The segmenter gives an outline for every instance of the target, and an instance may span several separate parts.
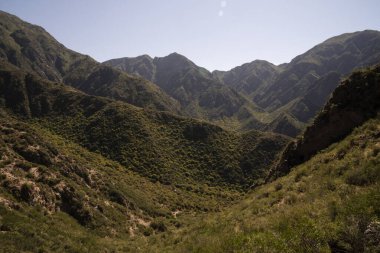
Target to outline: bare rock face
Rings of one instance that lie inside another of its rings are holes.
[[[283,175],[289,172],[291,168],[306,161],[319,151],[327,147],[331,144],[343,138],[351,132],[355,127],[359,126],[368,119],[376,116],[380,108],[380,64],[370,69],[354,72],[349,78],[342,82],[334,92],[331,98],[325,106],[323,110],[317,117],[312,125],[308,127],[302,137],[288,145],[284,151],[278,163],[272,168],[269,179]]]

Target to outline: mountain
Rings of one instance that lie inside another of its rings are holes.
[[[248,97],[258,106],[271,114],[269,123],[262,125],[259,129],[286,134],[294,137],[302,131],[310,121],[314,118],[325,103],[342,78],[355,69],[380,63],[380,32],[367,30],[360,32],[343,34],[329,39],[296,57],[289,63],[276,66],[265,61],[254,61],[235,68],[229,71],[214,71],[214,77]]]
[[[380,65],[372,68],[355,72],[338,86],[333,93],[332,96],[321,112],[315,119],[312,125],[306,128],[305,132],[302,137],[288,145],[278,163],[271,173],[273,176],[284,175],[288,173],[291,168],[307,160],[319,151],[325,148],[344,137],[356,127],[359,126],[370,118],[375,117],[378,113],[380,109]],[[338,156],[345,156],[344,152]]]
[[[271,84],[280,72],[281,72],[282,68],[275,65],[269,62],[262,60],[255,60],[255,61],[248,63],[242,65],[234,68],[228,71],[213,71],[212,74],[214,78],[222,82],[238,91],[252,99],[252,96],[261,89]]]
[[[169,111],[177,113],[179,105],[172,99],[159,89],[156,85],[141,78],[128,75],[123,72],[101,65],[90,57],[80,54],[68,49],[58,42],[42,28],[25,22],[14,16],[4,12],[0,11],[0,59],[10,63],[22,69],[36,74],[51,81],[60,82],[67,84],[93,95],[103,96],[127,102],[134,105],[146,108]]]
[[[258,60],[239,66],[228,71],[215,71],[211,73],[195,64],[183,56],[175,53],[165,57],[153,59],[146,55],[133,58],[122,58],[106,61],[105,65],[112,66],[131,74],[141,76],[155,83],[180,103],[186,115],[213,121],[240,130],[254,129],[274,132],[288,135],[293,137],[297,136],[318,113],[342,78],[353,70],[358,68],[375,64],[380,61],[380,32],[367,30],[366,31],[344,34],[331,38],[296,57],[289,63],[276,66],[266,61]]]
[[[99,252],[103,250],[157,252],[226,252],[230,251],[267,252],[327,251],[340,252],[376,252],[378,248],[377,240],[380,199],[378,185],[380,178],[379,164],[380,118],[373,113],[379,110],[378,102],[379,67],[356,73],[339,87],[321,115],[341,115],[346,125],[354,119],[355,126],[365,123],[345,137],[338,131],[327,131],[331,126],[330,120],[317,120],[313,131],[339,136],[338,142],[325,149],[317,143],[319,153],[274,181],[255,188],[243,197],[237,191],[227,189],[221,182],[208,181],[207,175],[217,176],[209,169],[217,161],[207,159],[207,154],[212,154],[224,162],[237,156],[230,143],[235,138],[219,127],[165,113],[148,111],[109,99],[90,96],[65,85],[51,82],[8,65],[2,66],[0,84],[1,103],[0,116],[1,171],[0,184],[0,242],[4,251],[86,251]],[[185,155],[180,157],[181,162],[190,164],[186,180],[178,176],[167,182],[143,174],[137,167],[146,168],[144,162],[152,157],[160,158],[148,149],[149,144],[158,147],[163,154],[169,153],[173,164],[179,153],[169,150],[184,151]],[[258,138],[268,138],[257,131],[241,137],[241,151],[249,150]],[[257,163],[266,145],[272,151],[273,143],[267,139],[248,155]],[[134,152],[120,144],[130,141],[136,148],[147,143],[134,158],[134,162],[125,162]],[[206,161],[207,170],[201,171],[197,179],[192,173],[198,161]],[[118,152],[115,146],[125,150],[124,155]],[[221,180],[234,177],[229,173]],[[234,206],[230,206],[233,199],[238,199]],[[195,148],[185,149],[193,143]],[[281,136],[273,136],[276,141]],[[195,150],[200,150],[200,157]]]
[[[333,93],[331,98],[314,122],[297,141],[288,146],[271,175],[272,180],[252,190],[244,199],[233,206],[216,214],[209,215],[194,222],[191,228],[172,236],[166,244],[161,246],[160,251],[167,252],[336,252],[379,252],[380,248],[380,186],[380,65],[355,72],[346,79]]]
[[[181,104],[181,109],[184,115],[210,121],[234,129],[242,129],[247,130],[260,128],[262,124],[260,117],[264,112],[235,90],[215,79],[211,73],[207,70],[198,66],[185,57],[177,53],[173,53],[165,57],[156,57],[153,59],[146,55],[141,56],[134,58],[124,58],[114,59],[104,62],[105,65],[115,67],[128,73],[137,75],[145,78],[156,84],[169,95]],[[253,126],[248,127],[248,122]]]
[[[253,131],[241,136],[225,131],[219,127],[202,122],[176,116],[171,114],[145,110],[123,103],[91,96],[69,89],[63,85],[52,83],[25,72],[16,69],[10,70],[8,66],[0,73],[0,96],[5,106],[13,111],[25,117],[39,119],[44,126],[86,147],[90,150],[99,152],[105,156],[115,160],[149,178],[165,183],[173,184],[185,182],[191,184],[194,180],[215,185],[235,185],[236,187],[249,186],[256,180],[262,178],[266,173],[265,169],[275,157],[276,151],[279,152],[288,139],[284,137]],[[261,159],[256,161],[255,156]]]
[[[293,59],[285,68],[272,84],[266,87],[261,94],[257,94],[254,98],[255,103],[270,111],[284,111],[294,117],[301,122],[307,123],[313,118],[327,101],[333,90],[338,86],[340,79],[355,69],[376,64],[380,61],[380,32],[367,30],[367,31],[358,32],[340,35],[327,40],[311,49],[305,53]]]
[[[275,109],[274,103],[260,110],[251,100],[275,84],[293,63],[274,66],[266,62],[257,61],[230,72],[210,73],[178,54],[153,59],[147,56],[120,61],[127,71],[154,80],[160,87],[152,82],[105,65],[64,48],[41,28],[28,24],[9,14],[0,13],[0,251],[9,252],[380,252],[380,236],[380,65],[360,69],[349,76],[336,88],[330,84],[341,79],[340,71],[330,71],[314,81],[304,82],[307,92],[302,94],[302,83],[288,83],[301,89],[289,92],[296,95],[294,99]],[[243,132],[231,131],[206,121],[247,129],[257,127],[271,131],[287,132],[293,135],[307,123],[298,120],[309,116],[300,104],[319,114],[313,123],[294,141],[284,135],[253,130]],[[229,107],[241,98],[246,117],[242,121],[240,108],[237,112]],[[318,113],[318,106],[333,89],[332,95],[322,111]],[[244,85],[228,86],[224,80],[240,80]],[[377,57],[375,51],[359,62],[368,62]],[[192,113],[207,121],[176,115]],[[256,83],[252,90],[247,89],[251,80]],[[371,34],[362,44],[374,41]],[[225,117],[218,118],[218,109]],[[251,70],[256,77],[248,78]]]
[[[201,219],[194,219],[191,227],[165,239],[166,243],[159,246],[158,252],[244,252],[263,253],[300,252],[379,252],[380,218],[380,151],[379,147],[380,139],[380,118],[376,117],[364,123],[345,138],[322,151],[306,162],[293,168],[290,173],[270,183],[265,184],[253,190],[243,199],[232,207],[215,214],[211,214]],[[146,251],[157,249],[156,243],[153,249],[150,245],[153,241],[146,244]],[[344,151],[344,156],[339,155]]]
[[[70,86],[47,80],[35,74],[21,70],[12,64],[1,62],[0,67],[0,185],[0,243],[5,251],[84,251],[92,249],[115,248],[124,251],[132,251],[139,246],[131,240],[135,237],[144,241],[146,236],[163,233],[167,230],[176,231],[182,226],[182,220],[176,220],[177,213],[187,214],[205,212],[214,212],[230,205],[254,184],[262,183],[272,163],[289,139],[284,136],[253,131],[243,134],[231,133],[211,124],[162,112],[143,109],[120,101],[89,95]],[[23,243],[15,243],[20,237]],[[103,237],[114,237],[109,241]]]

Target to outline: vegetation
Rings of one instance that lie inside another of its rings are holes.
[[[257,181],[266,177],[269,167],[288,140],[285,136],[254,131],[241,135],[226,131],[219,127],[206,123],[190,119],[178,117],[168,113],[144,110],[124,103],[83,94],[61,85],[54,84],[18,70],[4,71],[0,77],[0,90],[5,106],[22,116],[26,116],[47,128],[85,147],[94,152],[98,152],[151,179],[151,180],[184,188],[192,187],[198,183],[223,187],[231,187],[239,190],[248,188]]]
[[[284,175],[294,166],[302,163],[310,158],[320,150],[325,148],[344,137],[351,132],[354,127],[358,126],[367,120],[377,115],[380,108],[380,64],[374,67],[360,70],[355,72],[338,86],[320,114],[316,118],[312,125],[308,127],[302,137],[287,146],[282,155],[281,159],[273,170],[271,174],[276,175]]]
[[[362,64],[370,63],[378,58],[377,50],[349,51],[349,45],[377,45],[378,32],[368,31],[340,36],[326,41],[288,64],[276,67],[266,62],[258,61],[227,72],[209,73],[178,54],[152,59],[147,56],[112,61],[121,67],[157,82],[167,95],[153,83],[98,63],[90,58],[66,49],[41,28],[26,23],[11,15],[0,11],[0,196],[0,252],[11,252],[380,252],[380,110],[379,66],[355,72],[334,91],[332,97],[313,123],[296,141],[289,144],[276,164],[269,170],[290,138],[283,135],[255,130],[234,132],[204,121],[178,116],[178,110],[228,127],[243,130],[257,128],[294,135],[303,127],[312,111],[316,112],[340,74]],[[244,96],[223,82],[234,81],[234,87],[248,93]],[[257,108],[251,98],[271,113]],[[347,60],[347,52],[352,53],[353,61]],[[251,91],[250,82],[257,82]],[[281,95],[274,92],[279,86]]]
[[[262,124],[258,117],[264,112],[239,93],[229,87],[213,77],[211,73],[205,69],[198,66],[185,57],[177,53],[173,53],[165,57],[156,57],[153,59],[146,55],[141,56],[134,58],[120,58],[107,61],[103,64],[120,69],[128,73],[139,75],[155,83],[180,104],[183,115],[203,119],[230,129],[239,130],[245,130],[256,129]],[[247,122],[254,122],[255,125],[248,127]]]
[[[340,84],[340,79],[355,69],[380,63],[380,52],[377,46],[380,41],[380,33],[376,31],[363,31],[334,37],[316,46],[305,53],[294,58],[291,62],[277,66],[265,61],[259,60],[244,64],[228,71],[215,71],[211,73],[193,63],[184,57],[175,53],[166,57],[153,59],[146,55],[134,58],[122,58],[110,60],[104,63],[127,72],[139,75],[157,84],[171,96],[181,103],[183,111],[190,116],[208,120],[231,129],[236,129],[244,131],[252,129],[268,131],[279,133],[294,137],[301,133],[305,127],[318,113],[334,90]],[[231,88],[236,92],[231,92]]]
[[[14,16],[0,10],[0,32],[1,36],[0,49],[0,59],[10,63],[26,71],[36,74],[45,79],[57,82],[63,82],[89,94],[108,97],[120,100],[141,107],[174,112],[178,113],[178,104],[172,99],[158,88],[156,85],[141,78],[133,77],[123,72],[104,66],[94,60],[90,56],[83,55],[68,49],[58,42],[42,28],[25,22]]]
[[[241,192],[203,185],[202,192],[195,191],[196,185],[191,189],[161,184],[140,176],[116,162],[95,153],[90,152],[74,143],[52,133],[35,124],[31,126],[1,111],[0,125],[1,137],[0,219],[1,235],[0,233],[1,250],[11,252],[21,250],[37,252],[38,250],[53,251],[85,252],[96,251],[105,248],[119,248],[117,241],[124,241],[122,247],[128,248],[131,241],[136,240],[168,230],[177,230],[183,225],[180,215],[217,210],[229,205],[241,197]],[[21,243],[19,238],[24,238]]]
[[[162,251],[169,252],[345,252],[379,252],[380,190],[380,160],[379,151],[380,117],[369,121],[361,127],[355,129],[353,133],[342,141],[332,145],[305,163],[293,169],[289,174],[270,183],[259,187],[247,195],[245,199],[232,207],[218,214],[213,214],[176,236],[170,241],[164,242]]]

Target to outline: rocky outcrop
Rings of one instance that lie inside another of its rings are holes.
[[[284,151],[278,163],[272,168],[269,179],[283,175],[289,172],[291,168],[306,161],[319,151],[325,148],[349,134],[354,128],[360,125],[367,120],[377,115],[380,108],[380,65],[372,68],[355,72],[347,79],[334,91],[332,96],[322,111],[317,117],[312,125],[307,128],[302,137],[288,145]]]

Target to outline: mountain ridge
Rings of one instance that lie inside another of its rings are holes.
[[[175,53],[168,56],[151,58],[151,71],[146,71],[146,66],[141,67],[134,58],[119,58],[115,60],[106,61],[105,64],[112,65],[125,71],[151,78],[150,80],[158,84],[170,95],[186,104],[192,104],[190,111],[197,111],[197,97],[189,96],[185,89],[190,90],[189,86],[194,86],[193,89],[199,88],[199,80],[195,76],[207,79],[211,79],[233,89],[252,104],[247,108],[241,102],[235,105],[234,113],[240,107],[237,117],[240,126],[238,130],[246,130],[253,129],[276,132],[294,137],[300,134],[327,101],[333,90],[338,86],[340,79],[353,70],[358,68],[375,64],[380,61],[380,32],[373,30],[365,30],[357,32],[343,34],[325,40],[287,63],[277,66],[263,60],[256,60],[234,68],[228,71],[209,71],[199,67],[185,57]],[[170,68],[158,70],[162,78],[157,77],[157,69],[153,63],[163,59],[167,62],[172,58],[173,72]],[[189,113],[193,117],[210,119],[207,114],[199,114]],[[182,77],[187,77],[186,82],[187,88],[181,85]],[[178,69],[190,69],[194,72],[181,73]],[[178,85],[178,89],[173,91],[170,87]],[[182,59],[182,63],[176,63],[175,59]],[[216,95],[207,99],[215,99]],[[234,98],[230,96],[227,102]],[[232,121],[227,116],[226,121]],[[145,73],[150,73],[148,77]]]
[[[42,77],[52,81],[63,82],[72,86],[83,90],[94,95],[104,96],[124,101],[141,107],[152,108],[178,113],[178,104],[157,87],[156,85],[144,79],[130,76],[123,72],[103,66],[90,57],[85,55],[80,54],[68,49],[60,43],[41,27],[33,25],[23,21],[17,17],[2,11],[0,13],[0,31],[1,37],[0,58],[28,71],[35,73]]]
[[[227,127],[231,123],[236,126],[231,129],[245,129],[246,121],[251,120],[257,124],[254,129],[258,129],[261,123],[257,114],[263,113],[256,106],[239,93],[215,79],[209,71],[204,68],[198,66],[184,56],[177,53],[172,53],[164,57],[160,57],[150,58],[142,56],[133,58],[129,57],[110,60],[103,63],[103,64],[115,67],[132,74],[136,74],[145,78],[155,83],[169,95],[180,103],[182,110],[186,116],[209,120],[211,122],[217,122],[225,126],[222,122],[227,121]]]
[[[359,71],[353,73],[334,90],[332,96],[323,109],[314,120],[313,124],[307,127],[302,137],[287,146],[277,164],[272,168],[271,177],[275,177],[283,175],[289,172],[291,168],[308,160],[319,151],[327,147],[333,143],[341,139],[351,132],[353,128],[357,127],[369,119],[374,117],[378,114],[380,107],[380,65]]]

